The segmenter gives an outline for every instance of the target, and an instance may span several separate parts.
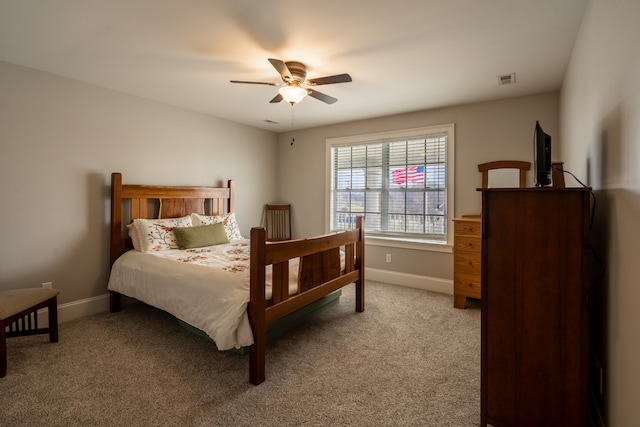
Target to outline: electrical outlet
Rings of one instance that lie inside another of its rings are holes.
[[[386,261],[387,263],[391,263],[392,261],[391,254],[386,254]]]
[[[46,282],[42,283],[42,288],[52,288],[53,283],[51,282]]]

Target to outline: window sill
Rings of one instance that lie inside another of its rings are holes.
[[[411,238],[379,236],[366,235],[365,241],[365,245],[389,247],[426,251],[448,253],[452,253],[452,245],[448,244],[445,242],[440,242]]]

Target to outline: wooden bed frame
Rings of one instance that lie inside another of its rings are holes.
[[[248,312],[255,342],[250,348],[250,382],[256,386],[265,380],[265,355],[267,327],[276,321],[301,309],[348,284],[356,283],[356,312],[364,312],[364,234],[361,217],[356,217],[356,229],[317,237],[278,242],[267,242],[265,228],[252,228],[250,239],[250,298]],[[220,215],[233,211],[234,193],[233,181],[229,180],[227,187],[162,186],[122,184],[122,174],[112,172],[111,183],[111,235],[110,257],[111,265],[122,254],[133,247],[124,226],[137,218],[173,218],[195,213],[210,215]],[[295,295],[288,295],[289,269],[289,259],[300,258],[299,282],[300,292]],[[272,300],[267,301],[265,295],[265,269],[272,264]],[[120,311],[120,293],[110,291],[110,312]],[[345,260],[344,269],[341,268],[340,249],[344,250]]]

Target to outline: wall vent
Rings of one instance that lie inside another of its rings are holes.
[[[512,73],[510,74],[501,75],[497,76],[498,84],[499,85],[504,85],[511,84],[516,82],[516,73]]]

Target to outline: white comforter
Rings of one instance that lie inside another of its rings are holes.
[[[249,239],[244,239],[225,244],[186,250],[171,250],[148,253],[129,251],[122,255],[113,265],[108,285],[108,289],[134,298],[170,313],[176,317],[208,334],[215,342],[219,350],[225,350],[247,346],[253,344],[253,336],[248,319],[247,308],[250,296],[249,277]],[[290,293],[297,293],[298,261],[291,260]],[[271,298],[271,269],[267,267],[267,299]]]

